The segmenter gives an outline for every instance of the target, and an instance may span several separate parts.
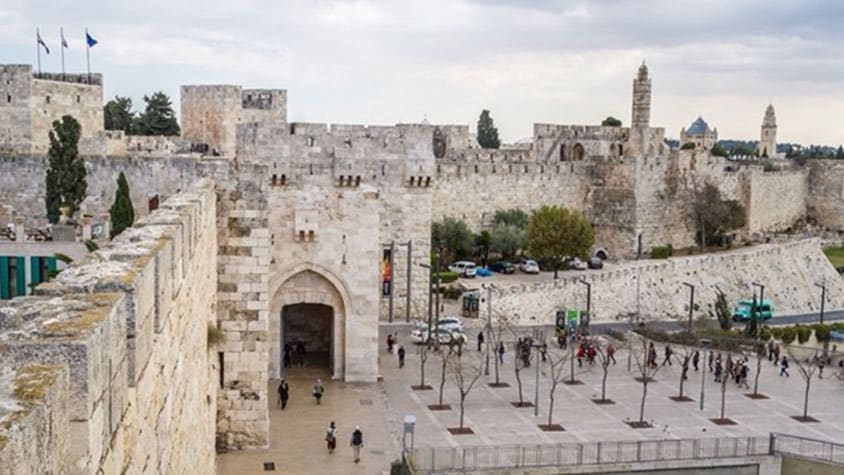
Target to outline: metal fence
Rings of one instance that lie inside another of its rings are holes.
[[[844,465],[844,444],[779,433],[773,433],[771,436],[772,445],[775,452],[783,454],[814,459],[826,462]]]
[[[605,442],[529,445],[448,447],[426,447],[414,449],[412,455],[415,468],[420,473],[454,470],[478,470],[529,467],[582,465],[666,461],[768,455],[771,450],[772,437],[749,437]]]

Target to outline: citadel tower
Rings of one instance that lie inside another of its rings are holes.
[[[651,80],[648,74],[648,69],[646,65],[643,61],[633,82],[633,95],[632,106],[631,127],[645,129],[649,127],[650,110],[651,102]]]
[[[773,105],[769,104],[766,109],[761,128],[760,140],[757,148],[757,152],[760,157],[768,157],[773,158],[777,156],[776,147],[776,133],[777,129],[775,111]]]

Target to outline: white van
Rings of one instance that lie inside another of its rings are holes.
[[[476,275],[476,269],[477,267],[475,263],[471,261],[457,261],[448,267],[449,270],[456,273],[461,277],[474,278]]]

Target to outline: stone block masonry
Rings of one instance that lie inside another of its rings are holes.
[[[591,271],[584,276],[564,277],[556,281],[521,285],[503,289],[493,296],[493,311],[509,317],[517,314],[521,324],[553,324],[556,309],[586,309],[586,287],[577,281],[582,277],[591,283],[591,320],[601,322],[617,320],[625,321],[638,312],[642,321],[674,319],[685,320],[688,315],[689,291],[681,282],[686,281],[696,286],[695,299],[698,309],[694,311],[695,318],[707,315],[707,311],[713,311],[717,288],[724,292],[731,308],[740,300],[752,298],[755,287],[750,284],[755,281],[765,285],[765,297],[773,302],[776,315],[815,312],[819,310],[820,298],[815,282],[825,282],[827,286],[827,310],[844,308],[844,283],[823,253],[818,240],[810,239],[783,244],[768,244],[716,254],[630,262],[604,271]]]
[[[34,296],[11,300],[0,312],[0,361],[8,362],[19,389],[7,396],[0,391],[0,408],[0,469],[13,466],[16,473],[214,473],[214,435],[217,379],[211,370],[217,358],[207,350],[206,328],[215,321],[216,265],[216,197],[213,180],[204,180],[167,200],[158,211],[144,218],[105,247],[65,270],[54,280],[38,287]],[[41,371],[37,384],[31,383],[33,371]],[[56,456],[34,456],[35,451]]]

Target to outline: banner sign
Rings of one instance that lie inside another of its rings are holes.
[[[383,256],[381,264],[382,292],[382,296],[388,296],[391,294],[392,282],[392,254],[390,249],[383,249]]]

